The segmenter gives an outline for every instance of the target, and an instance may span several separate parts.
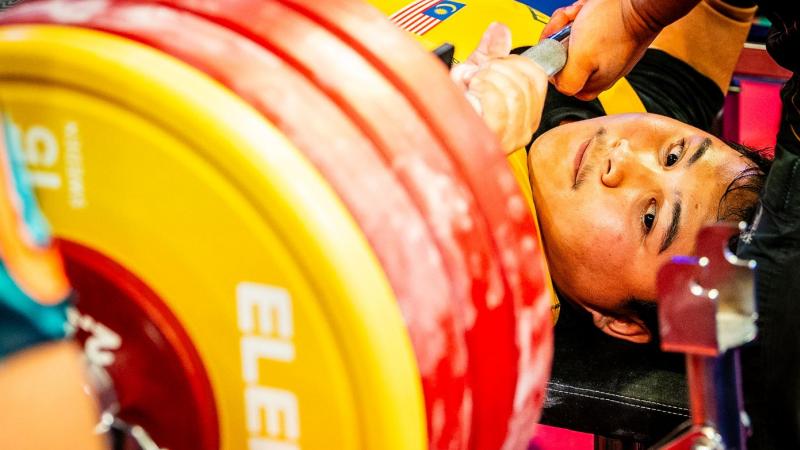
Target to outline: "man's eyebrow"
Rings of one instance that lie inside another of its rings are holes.
[[[711,143],[711,138],[705,138],[701,144],[700,144],[695,152],[689,159],[687,162],[687,167],[693,164],[704,155],[709,148]]]
[[[667,250],[674,241],[679,231],[681,214],[682,208],[680,198],[676,198],[672,211],[672,216],[671,221],[664,235],[659,251],[660,254]]]

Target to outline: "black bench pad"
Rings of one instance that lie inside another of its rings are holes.
[[[685,359],[683,355],[661,352],[656,345],[633,344],[609,337],[595,328],[588,313],[564,302],[559,320],[555,328],[555,351],[553,368],[541,422],[548,425],[624,440],[633,440],[649,445],[660,440],[690,417],[685,376]]]

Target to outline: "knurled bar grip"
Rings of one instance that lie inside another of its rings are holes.
[[[567,46],[565,41],[569,37],[571,30],[571,25],[568,25],[546,39],[524,51],[522,55],[536,62],[545,72],[548,76],[552,76],[560,71],[565,65],[567,58]]]

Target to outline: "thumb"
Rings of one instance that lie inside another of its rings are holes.
[[[471,64],[480,65],[485,63],[492,59],[509,55],[512,47],[511,36],[511,30],[505,25],[498,22],[492,22],[484,33],[478,46],[474,52],[469,57],[466,62]]]
[[[585,84],[592,72],[590,71],[582,70],[574,66],[569,70],[564,70],[564,69],[553,77],[553,83],[560,93],[569,96],[573,96],[582,91]]]
[[[583,90],[587,82],[597,69],[591,62],[587,62],[587,58],[582,58],[578,50],[572,49],[568,54],[566,63],[562,70],[552,77],[552,82],[561,93],[568,96],[573,96]]]

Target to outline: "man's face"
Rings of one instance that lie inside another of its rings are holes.
[[[692,253],[697,233],[701,226],[716,220],[720,199],[734,176],[748,167],[748,160],[713,136],[677,121],[653,114],[626,114],[581,121],[557,127],[538,138],[530,150],[531,185],[554,282],[565,295],[581,304],[604,311],[617,311],[631,298],[656,299],[656,275],[659,267],[673,255]]]

